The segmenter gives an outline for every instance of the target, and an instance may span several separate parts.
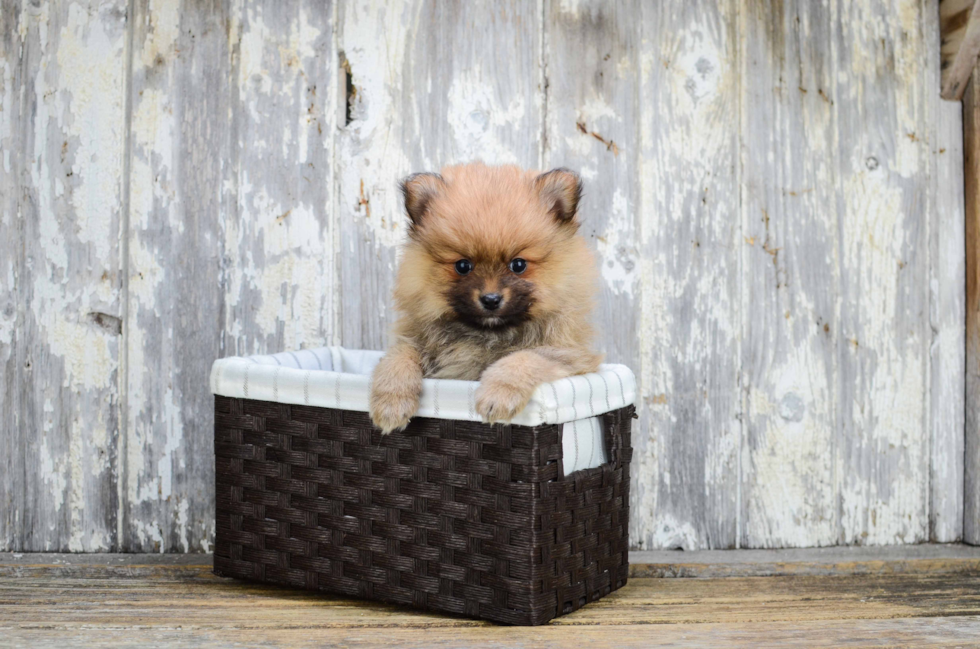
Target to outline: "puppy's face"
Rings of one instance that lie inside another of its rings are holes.
[[[410,239],[402,262],[397,295],[403,308],[428,321],[448,317],[479,329],[496,329],[514,326],[558,308],[574,254],[577,225],[575,216],[581,189],[577,175],[561,168],[541,175],[514,167],[488,167],[480,163],[446,168],[442,174],[416,174],[401,184],[411,224]]]

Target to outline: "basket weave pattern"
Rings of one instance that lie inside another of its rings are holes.
[[[627,580],[631,406],[602,415],[610,462],[563,477],[561,424],[530,427],[451,420],[415,418],[404,432],[381,436],[363,412],[299,406],[216,396],[216,574],[319,590],[520,625],[542,624],[622,587]]]

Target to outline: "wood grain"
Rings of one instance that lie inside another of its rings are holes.
[[[709,0],[679,3],[643,3],[641,10],[641,84],[639,97],[641,126],[639,267],[640,287],[640,420],[634,438],[634,491],[631,542],[639,548],[728,548],[737,544],[739,439],[741,434],[739,373],[740,311],[738,131],[737,3],[730,0]]]
[[[723,0],[606,3],[560,0],[452,3],[429,0],[207,0],[0,3],[0,549],[205,551],[211,542],[211,407],[205,379],[213,357],[327,344],[383,349],[391,321],[390,290],[405,225],[396,181],[405,174],[470,159],[578,168],[586,183],[583,232],[594,241],[603,272],[598,317],[603,352],[637,371],[642,396],[636,428],[631,538],[636,548],[726,548],[980,540],[980,426],[963,393],[977,394],[976,283],[964,288],[963,182],[976,176],[969,109],[965,155],[957,105],[940,101],[941,38],[956,0],[822,2]],[[966,340],[964,292],[972,296]]]
[[[638,108],[639,38],[638,3],[579,2],[573,5],[549,1],[545,21],[548,46],[543,56],[547,77],[547,121],[543,146],[543,168],[568,167],[577,171],[583,179],[584,193],[580,206],[581,233],[594,245],[602,277],[600,299],[595,315],[600,347],[609,361],[635,367],[639,349],[636,325],[636,302],[639,249],[637,245],[638,183],[633,171],[640,160]]]
[[[385,349],[388,329],[397,317],[391,308],[391,293],[396,265],[396,249],[405,233],[405,218],[397,185],[397,181],[413,171],[404,132],[406,120],[398,101],[406,69],[410,64],[405,55],[422,7],[420,0],[385,3],[354,1],[339,3],[338,48],[346,79],[338,106],[341,118],[338,124],[336,168],[339,269],[340,286],[358,289],[345,291],[340,307],[341,319],[338,342],[352,348]]]
[[[4,5],[0,66],[4,78],[2,143],[4,212],[3,263],[4,299],[17,314],[4,316],[2,357],[17,378],[4,379],[2,402],[5,469],[0,477],[0,547],[33,550],[95,550],[116,544],[118,399],[121,320],[120,236],[125,132],[126,1],[108,2],[34,3],[15,9],[10,2]]]
[[[923,79],[927,100],[923,122],[927,130],[925,161],[932,184],[928,191],[926,212],[930,221],[929,240],[929,322],[931,337],[929,352],[930,376],[928,424],[930,428],[929,541],[942,543],[958,541],[963,538],[965,394],[966,273],[965,256],[964,175],[962,106],[955,102],[935,101],[934,89],[940,85],[940,53],[933,47],[926,47],[927,59]],[[940,24],[927,18],[935,15],[935,0],[924,4],[923,36],[927,44],[937,41]]]
[[[529,628],[495,626],[485,622],[218,578],[205,566],[131,566],[128,574],[121,567],[99,574],[91,572],[96,563],[44,572],[41,566],[24,566],[25,572],[15,576],[0,565],[0,628],[6,641],[40,646],[115,646],[142,643],[206,647],[237,643],[252,646],[310,646],[327,642],[353,646],[400,646],[423,643],[427,646],[566,646],[583,644],[596,647],[695,646],[793,646],[953,646],[971,642],[980,630],[980,576],[975,572],[937,576],[909,574],[708,579],[667,579],[633,578],[622,590],[546,626]]]
[[[426,647],[443,648],[495,649],[501,645],[560,649],[579,644],[600,648],[642,649],[649,647],[701,648],[706,646],[741,647],[848,647],[852,649],[879,647],[918,647],[931,648],[968,646],[980,631],[980,618],[973,617],[876,620],[711,624],[614,625],[598,627],[537,627],[530,633],[521,628],[498,628],[491,635],[484,629],[457,629],[439,632],[396,628],[367,634],[363,630],[309,629],[235,629],[227,631],[167,629],[123,630],[97,628],[73,631],[69,637],[74,645],[104,647],[131,646],[135,638],[144,643],[156,643],[172,647],[322,647],[325,636],[345,647],[404,647],[424,643]],[[9,631],[7,636],[12,642],[42,649],[64,647],[66,635],[64,631],[39,628]]]
[[[127,285],[124,435],[122,439],[120,549],[145,552],[200,551],[208,548],[213,532],[213,406],[208,394],[200,389],[201,380],[210,370],[210,358],[218,355],[224,298],[220,281],[201,282],[202,277],[220,278],[222,255],[222,216],[225,211],[222,167],[229,150],[229,40],[220,16],[228,12],[225,4],[140,2],[134,3],[128,203],[129,209],[126,244]]]
[[[966,424],[964,460],[964,520],[963,539],[969,543],[980,544],[980,410],[977,406],[980,402],[980,87],[976,70],[966,89],[963,100],[963,149],[965,194],[966,280]]]
[[[976,12],[980,4],[977,0],[939,0],[939,9],[941,33],[941,80],[942,98],[950,100],[961,100],[980,51],[980,13]]]
[[[741,547],[794,547],[837,544],[838,536],[838,497],[836,453],[837,368],[836,364],[839,224],[836,209],[837,153],[832,104],[829,97],[834,81],[831,41],[833,18],[829,4],[802,2],[741,3],[742,176],[742,237],[736,244],[741,249],[743,317],[741,370],[744,399],[741,481]]]
[[[629,578],[708,578],[790,576],[918,575],[936,577],[943,575],[974,575],[980,572],[980,547],[956,544],[921,544],[896,546],[859,546],[789,549],[708,550],[688,552],[669,550],[629,552]],[[134,578],[173,580],[190,580],[208,577],[213,561],[213,554],[146,554],[120,553],[107,554],[0,553],[0,576],[12,578],[64,578],[85,579]]]
[[[20,215],[20,206],[26,193],[21,174],[27,163],[27,141],[29,120],[26,114],[25,73],[29,72],[21,37],[15,28],[20,22],[24,8],[20,2],[5,0],[0,4],[0,143],[4,164],[0,164],[0,255],[4,261],[0,265],[0,407],[0,429],[8,432],[0,437],[0,550],[26,547],[25,531],[30,529],[36,516],[43,513],[34,509],[35,492],[33,481],[26,480],[24,459],[37,453],[30,449],[28,432],[21,427],[21,396],[23,377],[20,369],[25,367],[27,349],[26,327],[27,311],[19,306],[26,296],[20,280],[27,278],[24,236],[27,223]]]
[[[873,2],[842,3],[834,32],[835,84],[828,98],[834,103],[840,148],[837,198],[840,211],[840,280],[838,354],[839,387],[840,543],[877,544],[922,542],[928,538],[929,434],[923,434],[928,416],[929,292],[921,278],[929,276],[929,220],[926,215],[928,189],[925,104],[935,99],[924,87],[923,7],[917,2]]]
[[[308,0],[289,1],[241,0],[230,8],[231,47],[231,149],[227,163],[228,209],[221,223],[224,242],[225,317],[221,352],[227,355],[278,352],[336,342],[337,313],[336,232],[334,196],[334,134],[337,116],[337,68],[333,3]]]

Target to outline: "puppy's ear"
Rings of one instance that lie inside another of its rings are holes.
[[[561,223],[572,223],[575,218],[582,193],[582,185],[579,176],[570,170],[563,168],[557,168],[538,176],[534,182],[539,193],[553,215]]]
[[[431,201],[445,187],[443,179],[439,174],[431,173],[419,173],[408,176],[399,184],[404,198],[405,206],[413,230],[419,226]]]

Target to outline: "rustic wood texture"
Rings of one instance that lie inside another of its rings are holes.
[[[962,540],[964,531],[964,451],[966,407],[964,395],[966,370],[965,341],[966,282],[964,193],[947,189],[964,187],[964,175],[962,106],[957,102],[927,102],[923,122],[927,129],[925,160],[932,186],[927,195],[927,211],[935,216],[929,231],[929,320],[931,332],[928,424],[930,428],[929,541],[944,543]],[[928,44],[937,42],[940,25],[926,20],[923,26],[927,60],[923,84],[928,97],[940,83],[939,52]],[[924,12],[932,12],[934,4],[926,3]]]
[[[222,119],[231,119],[230,150],[225,152],[226,211],[220,220],[223,236],[224,322],[222,353],[243,355],[276,352],[324,344],[335,339],[337,285],[335,236],[334,137],[337,121],[337,68],[333,3],[319,0],[237,0],[229,9],[231,56],[230,104]]]
[[[636,327],[636,303],[638,264],[637,226],[639,219],[637,177],[633,172],[640,160],[640,138],[638,123],[639,22],[639,4],[631,1],[613,3],[595,1],[572,3],[546,2],[544,67],[547,80],[547,123],[544,131],[542,168],[567,167],[577,170],[586,187],[580,205],[581,233],[594,244],[603,281],[595,318],[599,345],[609,362],[634,365],[640,348]]]
[[[706,579],[667,579],[633,576],[623,589],[543,627],[506,627],[462,618],[415,612],[404,608],[224,579],[212,575],[206,562],[163,562],[135,557],[125,561],[57,559],[47,555],[46,564],[20,560],[0,562],[0,627],[5,642],[36,647],[152,645],[215,647],[243,644],[249,646],[321,646],[325,643],[364,647],[420,645],[442,647],[542,646],[546,647],[757,646],[962,646],[974,643],[980,630],[980,574],[974,569],[935,575],[908,573]]]
[[[137,1],[133,6],[133,49],[130,94],[131,102],[127,237],[124,263],[127,268],[126,301],[124,411],[127,416],[120,441],[120,549],[128,551],[199,551],[209,549],[213,531],[213,443],[203,432],[211,423],[198,417],[212,401],[199,382],[210,370],[210,358],[220,354],[220,320],[224,299],[220,280],[222,264],[223,163],[229,151],[229,34],[219,17],[227,12],[225,5],[194,2],[164,5]],[[203,276],[219,281],[201,282]]]
[[[803,0],[792,2],[741,3],[743,100],[741,164],[742,239],[735,244],[741,250],[743,283],[742,388],[745,396],[742,441],[740,546],[745,547],[794,547],[838,543],[838,488],[835,469],[836,415],[839,401],[835,352],[838,332],[836,313],[839,280],[837,211],[830,209],[837,197],[837,148],[831,99],[834,71],[831,42],[833,17],[831,5]]]
[[[980,12],[976,12],[980,4],[979,0],[939,0],[941,39],[941,92],[944,99],[955,100],[961,99],[980,52]]]
[[[964,408],[964,381],[977,394],[977,335],[970,334],[970,371],[964,349],[964,178],[958,156],[974,159],[960,140],[958,106],[940,101],[940,0],[826,2],[722,0],[606,3],[558,0],[452,3],[429,0],[245,0],[28,3],[0,1],[0,536],[0,549],[198,551],[211,548],[213,523],[212,413],[205,377],[213,357],[327,344],[382,349],[393,317],[389,295],[404,227],[396,181],[405,174],[470,159],[577,168],[584,178],[583,227],[601,262],[600,345],[609,358],[632,366],[640,381],[630,536],[635,548],[715,548],[980,540],[978,418]]]
[[[829,99],[834,102],[839,144],[838,200],[840,225],[840,281],[838,351],[839,410],[840,542],[882,544],[920,542],[928,539],[929,434],[922,434],[927,426],[929,378],[928,365],[930,344],[928,275],[930,219],[921,218],[928,206],[926,103],[935,100],[934,88],[925,89],[924,7],[918,2],[902,2],[898,12],[893,2],[877,1],[842,4],[833,43],[838,71]]]
[[[127,21],[125,0],[110,2],[3,4],[1,64],[3,83],[0,179],[4,206],[0,260],[6,313],[0,333],[0,355],[5,361],[2,398],[4,454],[0,493],[0,547],[44,550],[92,551],[117,546],[119,393],[121,270],[120,256],[124,154]]]
[[[643,3],[640,17],[642,50],[640,102],[641,142],[640,181],[640,354],[635,362],[640,386],[640,420],[634,440],[634,521],[631,542],[641,549],[666,547],[688,549],[736,547],[739,504],[738,477],[741,399],[738,372],[740,357],[739,181],[737,56],[738,42],[737,4],[732,0],[707,0],[681,3]]]
[[[980,66],[977,67],[963,97],[963,149],[965,196],[966,280],[966,391],[967,398],[966,425],[964,460],[964,524],[963,537],[966,542],[980,544],[980,410],[976,407],[980,402],[980,89],[978,85]]]
[[[400,101],[410,63],[405,57],[422,9],[421,0],[388,3],[362,0],[338,3],[338,59],[340,66],[336,152],[338,242],[340,287],[346,287],[339,308],[341,317],[338,341],[353,348],[383,349],[396,315],[391,308],[390,296],[396,264],[396,247],[404,235],[406,222],[397,185],[398,180],[415,170],[408,156],[415,147],[405,139],[406,118]]]

